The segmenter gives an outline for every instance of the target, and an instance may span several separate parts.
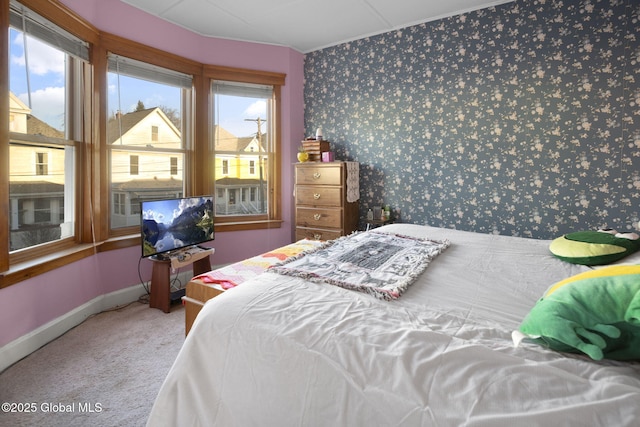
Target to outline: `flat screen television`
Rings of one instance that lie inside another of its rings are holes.
[[[172,251],[200,244],[214,239],[214,223],[213,196],[192,197],[145,201],[141,202],[141,235],[142,257],[156,256],[162,258]]]

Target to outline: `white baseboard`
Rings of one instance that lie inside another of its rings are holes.
[[[0,373],[23,358],[59,337],[69,330],[85,321],[88,317],[106,310],[126,305],[137,300],[147,292],[142,283],[130,287],[99,296],[86,303],[22,336],[0,348]],[[182,271],[176,276],[170,278],[179,280],[174,285],[185,287],[187,282],[194,276],[191,269]]]
[[[147,292],[141,283],[127,288],[96,297],[92,300],[24,335],[0,348],[0,373],[10,366],[27,356],[41,347],[59,337],[91,316],[111,308],[131,303]]]

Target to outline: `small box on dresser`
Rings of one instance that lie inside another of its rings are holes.
[[[309,155],[309,161],[322,161],[322,154],[325,152],[329,152],[330,148],[330,144],[328,141],[314,140],[305,140],[301,142],[304,149]]]
[[[359,201],[347,202],[347,170],[345,162],[328,162],[324,163],[306,162],[295,164],[295,206],[296,228],[296,241],[305,238],[315,240],[331,240],[351,233],[357,229],[359,216]]]

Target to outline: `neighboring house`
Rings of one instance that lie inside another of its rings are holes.
[[[111,173],[112,199],[110,205],[112,227],[121,227],[139,224],[140,217],[140,203],[144,200],[178,197],[183,195],[183,161],[181,132],[159,107],[114,116],[107,124],[107,138],[111,153]],[[10,148],[10,209],[12,250],[57,239],[66,234],[60,229],[65,224],[64,205],[64,174],[55,172],[64,170],[65,154],[63,149],[35,147],[15,141]],[[266,179],[263,166],[266,158],[264,143],[265,135],[239,138],[222,128],[216,127],[216,150],[220,153],[216,158],[215,178],[216,190],[216,210],[219,215],[253,214],[264,212]],[[63,133],[31,115],[31,109],[10,92],[10,132],[53,138],[65,138]]]
[[[156,107],[124,114],[116,114],[107,124],[107,141],[111,151],[111,183],[112,189],[111,212],[111,227],[122,227],[139,224],[140,220],[140,203],[144,200],[148,200],[175,197],[181,197],[183,193],[183,156],[181,152],[162,151],[168,149],[182,150],[182,139],[180,131],[160,108]]]
[[[121,227],[138,224],[140,216],[140,203],[144,200],[178,197],[183,195],[183,154],[166,150],[182,150],[182,137],[180,131],[160,108],[156,107],[116,116],[107,123],[107,138],[111,153],[111,183],[112,187],[111,216],[111,227]],[[221,215],[256,214],[264,212],[266,179],[263,167],[266,156],[264,146],[265,134],[257,136],[240,138],[221,128],[216,126],[214,138],[217,152],[214,176],[216,192],[216,214]]]
[[[57,239],[68,234],[63,229],[73,223],[65,223],[64,206],[64,175],[58,172],[64,170],[65,156],[64,149],[37,147],[33,147],[21,141],[13,140],[10,146],[10,200],[9,209],[11,250],[16,250],[24,247]],[[63,133],[31,115],[31,109],[12,93],[10,93],[10,113],[9,128],[11,132],[54,138],[64,138]]]
[[[267,134],[261,134],[251,137],[237,137],[217,125],[214,130],[214,136],[216,155],[215,173],[216,215],[228,215],[257,214],[265,212],[266,199],[265,192],[267,180],[264,164],[267,159],[267,154],[265,149]]]

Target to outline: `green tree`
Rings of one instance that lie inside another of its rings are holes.
[[[140,100],[139,100],[136,107],[135,112],[138,112],[146,109],[143,102]]]

